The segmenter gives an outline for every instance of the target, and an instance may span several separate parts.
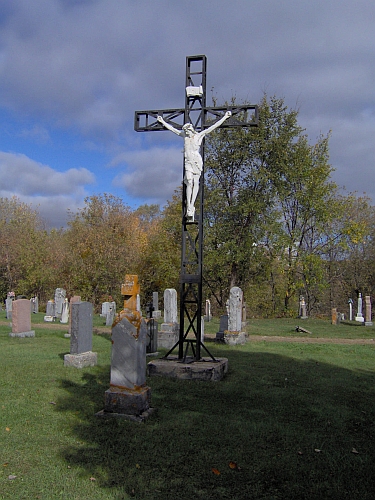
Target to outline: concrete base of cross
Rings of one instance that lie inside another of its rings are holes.
[[[171,356],[166,359],[157,359],[149,362],[147,366],[147,374],[150,376],[161,376],[186,380],[214,381],[220,381],[224,377],[228,370],[228,358],[216,358],[216,362],[209,358],[204,358],[200,361],[195,361],[188,358],[185,363],[180,362],[176,356]]]

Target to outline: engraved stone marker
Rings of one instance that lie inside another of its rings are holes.
[[[70,350],[70,354],[64,355],[64,366],[73,366],[77,368],[82,368],[88,366],[95,366],[97,363],[97,353],[92,352],[93,314],[93,307],[91,303],[87,302],[76,302],[72,304],[71,311],[71,327]]]
[[[31,329],[31,318],[30,301],[27,299],[19,299],[12,302],[12,331],[9,335],[12,337],[35,337],[35,331]]]

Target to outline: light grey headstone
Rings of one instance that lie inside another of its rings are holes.
[[[67,291],[62,288],[57,288],[55,291],[55,316],[57,317],[61,317],[63,304],[66,296],[66,292]]]
[[[13,298],[7,297],[6,300],[6,318],[11,320],[12,318],[12,310]]]
[[[155,310],[159,310],[159,307],[158,292],[153,292],[153,309]]]
[[[55,304],[54,300],[50,300],[47,302],[46,309],[46,316],[50,316],[54,317],[56,316],[55,311]]]
[[[364,320],[362,312],[362,295],[363,294],[359,293],[358,298],[358,307],[357,314],[355,318],[355,321],[362,322],[364,322]]]
[[[175,289],[166,289],[164,292],[164,323],[177,323],[178,314],[177,309],[177,293]]]
[[[61,318],[60,322],[64,324],[67,324],[69,321],[69,302],[67,298],[64,301],[62,309]]]
[[[31,313],[38,313],[39,304],[38,299],[39,298],[35,296],[30,299],[31,311]]]
[[[240,332],[242,329],[242,313],[243,293],[240,287],[232,287],[230,291],[229,304],[228,330],[232,332]]]
[[[112,326],[115,316],[115,308],[111,307],[109,307],[109,308],[106,315],[106,326]]]
[[[141,318],[141,323],[138,332],[136,327],[125,317],[112,328],[111,374],[110,379],[111,386],[130,389],[134,389],[143,385],[146,383],[146,344],[147,328],[145,319]]]
[[[101,315],[99,316],[106,318],[108,312],[110,307],[110,302],[107,301],[107,302],[102,303]]]
[[[87,302],[77,302],[71,304],[71,327],[70,350],[70,354],[80,354],[92,350],[93,322],[93,307],[91,303]]]

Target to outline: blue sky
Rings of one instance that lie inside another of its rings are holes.
[[[185,59],[187,55],[204,54],[208,57],[208,103],[213,92],[219,103],[236,95],[237,99],[258,103],[264,92],[284,98],[290,108],[300,108],[299,122],[306,130],[311,142],[315,142],[320,133],[332,132],[330,147],[334,180],[349,191],[366,192],[375,203],[375,63],[375,37],[374,33],[375,3],[371,0],[251,0],[181,1],[153,0],[0,0],[0,197],[16,196],[37,208],[50,226],[64,226],[68,208],[73,211],[81,207],[86,196],[106,192],[119,196],[132,207],[145,203],[158,203],[163,206],[182,180],[182,140],[170,133],[137,133],[133,130],[134,110],[184,107]]]

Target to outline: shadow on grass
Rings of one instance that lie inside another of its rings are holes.
[[[152,390],[152,404],[158,411],[143,424],[117,420],[100,420],[93,414],[103,408],[104,392],[108,388],[109,367],[97,367],[96,374],[84,374],[82,385],[66,380],[61,382],[68,395],[57,406],[60,410],[78,413],[79,421],[73,430],[82,445],[65,449],[64,457],[70,466],[78,465],[88,470],[100,487],[108,489],[108,498],[169,499],[340,499],[375,499],[374,445],[375,429],[375,374],[366,372],[355,372],[311,360],[303,361],[276,354],[222,350],[217,356],[228,356],[230,369],[226,378],[220,383],[193,382],[162,378],[152,378],[147,381]]]

